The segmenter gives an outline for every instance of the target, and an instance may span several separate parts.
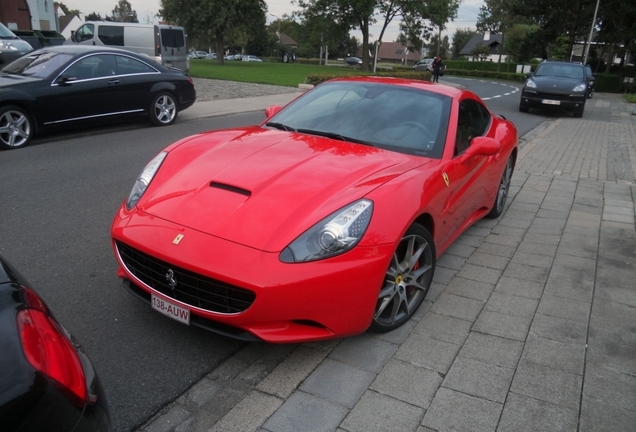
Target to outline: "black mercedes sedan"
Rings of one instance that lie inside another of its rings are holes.
[[[44,302],[19,273],[0,256],[0,429],[5,432],[22,431],[71,431],[75,432],[94,431],[110,431],[111,427],[107,402],[98,377],[88,357],[78,342],[57,322]]]
[[[527,78],[522,90],[519,107],[519,111],[528,112],[530,108],[558,109],[572,112],[574,117],[582,117],[588,93],[589,84],[585,68],[581,63],[574,63],[562,61],[551,61],[547,60],[539,64],[534,72],[527,74]]]
[[[99,124],[128,117],[147,117],[154,125],[163,126],[172,124],[177,118],[178,112],[189,107],[195,102],[196,93],[192,79],[180,70],[167,68],[142,55],[115,48],[76,45],[63,45],[44,48],[27,54],[4,67],[0,72],[0,149],[12,149],[26,146],[34,135],[50,130]]]

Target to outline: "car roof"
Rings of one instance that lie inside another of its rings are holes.
[[[83,45],[57,45],[53,46],[45,47],[28,54],[36,53],[42,51],[62,53],[70,54],[74,55],[78,54],[97,53],[101,53],[105,52],[125,54],[131,54],[137,56],[139,55],[134,52],[128,50],[117,48],[101,46]]]

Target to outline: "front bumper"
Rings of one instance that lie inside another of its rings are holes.
[[[192,317],[191,323],[226,335],[246,340],[255,338],[270,342],[301,342],[349,336],[364,332],[369,326],[393,251],[393,245],[369,247],[356,247],[347,253],[330,259],[308,263],[283,264],[278,258],[278,253],[265,252],[202,233],[143,213],[120,210],[112,225],[113,246],[119,265],[118,275],[131,283],[130,290],[148,302],[149,293],[189,309]],[[135,276],[122,260],[117,245],[118,241],[162,262],[213,280],[254,294],[253,300],[245,309],[237,312],[230,309],[222,312],[205,309],[186,301],[180,301],[158,289],[153,288]],[[177,246],[172,242],[180,234],[182,239]]]
[[[524,90],[522,92],[520,105],[529,108],[536,108],[559,109],[571,111],[583,111],[586,99],[586,93],[576,94],[553,94]]]

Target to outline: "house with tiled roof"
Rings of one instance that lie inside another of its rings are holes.
[[[378,61],[393,62],[405,63],[405,59],[407,63],[413,63],[419,61],[422,57],[421,52],[418,50],[411,51],[400,42],[382,42],[378,50]]]
[[[488,32],[475,34],[464,46],[459,53],[460,56],[464,56],[471,61],[498,61],[502,40],[502,35],[493,33],[486,31]],[[506,56],[502,54],[502,61],[505,61]]]

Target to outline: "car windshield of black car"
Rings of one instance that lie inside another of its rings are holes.
[[[441,158],[446,137],[450,114],[451,98],[446,96],[420,89],[405,86],[371,82],[334,81],[321,84],[306,95],[289,105],[269,120],[300,132],[325,136],[344,137],[348,140],[370,144],[375,147],[434,158]]]
[[[577,79],[583,79],[583,71],[582,67],[574,65],[564,64],[543,64],[539,66],[535,75],[538,76],[549,76],[570,78]]]
[[[46,78],[65,64],[73,57],[71,54],[50,52],[46,51],[39,51],[39,52],[22,57],[6,66],[2,71],[4,73],[40,78]]]

